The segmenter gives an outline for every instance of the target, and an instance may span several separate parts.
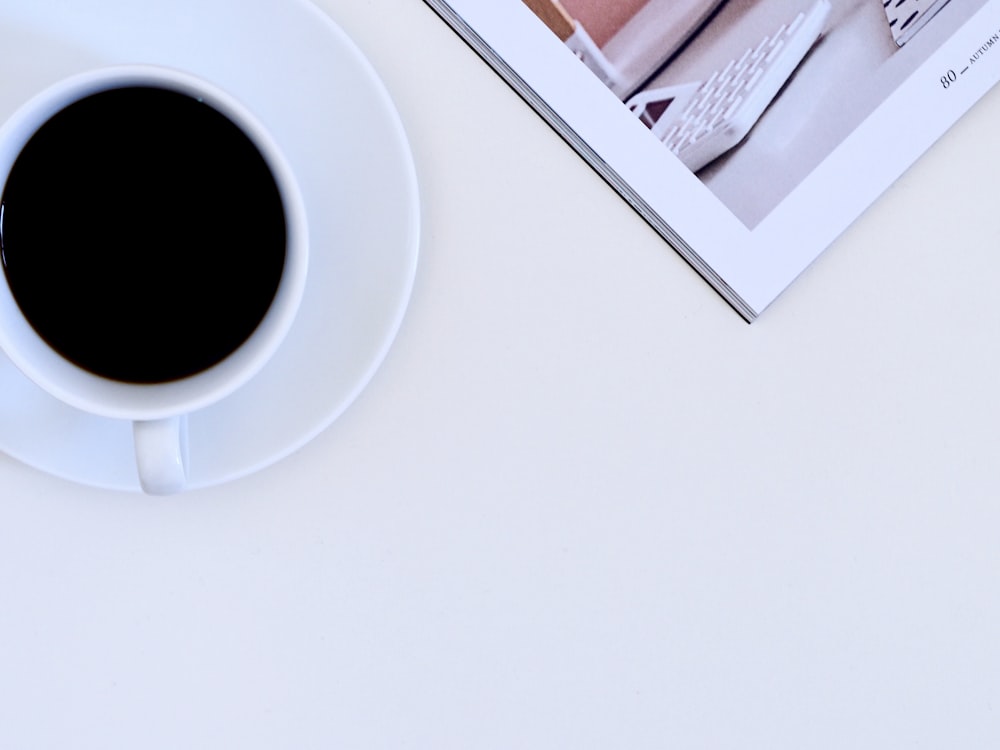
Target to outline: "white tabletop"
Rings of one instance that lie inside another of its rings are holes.
[[[998,205],[1000,89],[962,121],[752,326],[746,324],[421,2],[318,0],[369,56],[395,99],[411,139],[423,193],[423,238],[416,287],[399,336],[373,381],[341,418],[307,446],[269,469],[226,485],[163,499],[82,487],[0,457],[0,747],[11,748],[778,748],[995,747],[1000,740],[1000,660],[998,423],[1000,231]]]

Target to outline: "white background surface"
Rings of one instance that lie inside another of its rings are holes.
[[[1000,740],[998,403],[1000,94],[994,91],[749,327],[422,3],[415,0],[321,0],[320,5],[352,35],[383,76],[411,137],[423,193],[423,247],[414,295],[399,337],[373,383],[335,424],[297,454],[258,474],[222,487],[161,499],[92,489],[54,479],[0,455],[0,746],[14,748],[778,748],[995,747]]]

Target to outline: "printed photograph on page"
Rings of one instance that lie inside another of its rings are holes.
[[[790,193],[912,73],[989,0],[508,0],[524,2],[664,145],[749,229],[757,225]]]

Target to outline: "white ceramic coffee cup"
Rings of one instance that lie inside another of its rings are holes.
[[[278,288],[270,307],[255,331],[229,356],[202,372],[177,380],[151,384],[128,383],[97,376],[63,357],[42,339],[22,313],[4,275],[0,271],[0,348],[29,379],[64,403],[99,416],[132,421],[139,481],[145,493],[168,494],[184,489],[188,476],[187,415],[224,398],[252,378],[272,358],[293,322],[304,291],[308,261],[308,231],[303,199],[292,171],[273,138],[246,107],[222,89],[185,72],[157,66],[129,65],[95,69],[58,82],[31,99],[0,127],[0,186],[5,185],[13,164],[29,139],[48,119],[73,102],[100,91],[131,86],[151,86],[171,89],[200,98],[234,122],[251,138],[268,165],[282,197],[286,228],[285,262]]]

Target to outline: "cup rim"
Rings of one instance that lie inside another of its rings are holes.
[[[145,64],[127,64],[96,68],[61,80],[28,99],[0,128],[0,197],[5,189],[7,176],[18,154],[38,128],[66,106],[93,93],[135,85],[165,88],[196,96],[229,118],[251,138],[266,161],[279,188],[286,221],[286,245],[285,260],[279,287],[261,323],[235,351],[209,368],[180,379],[149,384],[118,381],[97,375],[67,360],[44,341],[21,312],[7,282],[5,273],[0,269],[0,349],[30,380],[63,402],[100,416],[133,420],[153,420],[190,413],[224,398],[256,375],[272,357],[292,325],[304,293],[308,263],[308,230],[304,201],[297,179],[277,142],[256,116],[232,95],[205,79],[175,68]]]

